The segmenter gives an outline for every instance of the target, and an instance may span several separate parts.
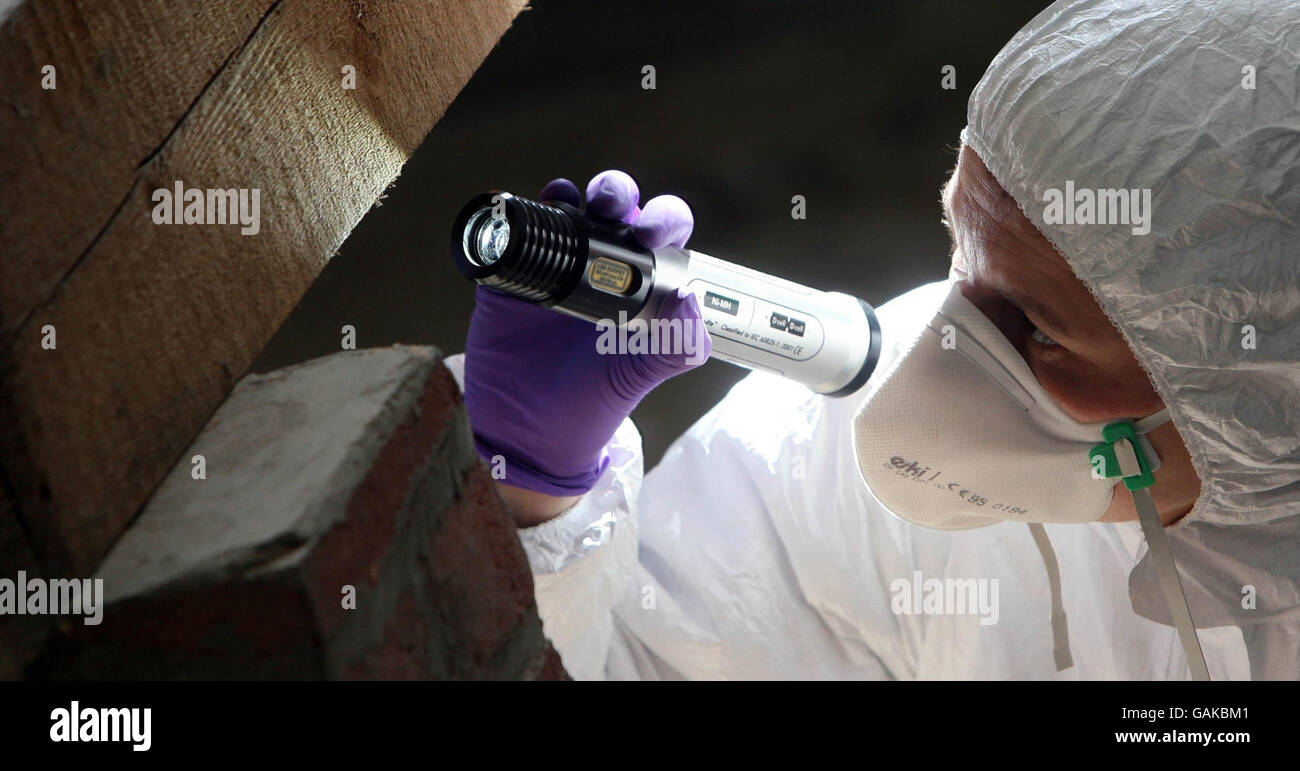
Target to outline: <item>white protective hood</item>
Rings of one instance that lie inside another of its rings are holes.
[[[1070,0],[1053,4],[1024,27],[995,58],[970,98],[964,139],[1067,260],[1130,344],[1164,400],[1204,485],[1192,513],[1167,531],[1197,627],[1240,625],[1249,650],[1253,678],[1300,678],[1300,6],[1295,0]],[[1046,224],[1044,191],[1065,188],[1068,180],[1077,189],[1150,189],[1150,234],[1135,235],[1131,224]],[[1130,599],[1139,615],[1170,624],[1149,553],[1129,575]]]

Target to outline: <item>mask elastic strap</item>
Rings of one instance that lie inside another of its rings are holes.
[[[1138,434],[1145,434],[1171,420],[1167,407],[1133,423],[1134,431]]]
[[[1134,502],[1160,584],[1162,591],[1185,653],[1194,680],[1206,681],[1210,679],[1207,667],[1175,565],[1167,538],[1149,489],[1143,488],[1129,491]]]
[[[1051,620],[1054,644],[1054,657],[1057,671],[1062,671],[1073,666],[1068,634],[1068,624],[1062,598],[1059,564],[1049,537],[1042,523],[1034,522],[1027,525],[1043,560],[1048,576],[1051,599]]]
[[[1119,421],[1106,426],[1103,432],[1104,442],[1090,450],[1090,461],[1097,476],[1109,478],[1121,477],[1133,500],[1162,592],[1187,659],[1193,678],[1199,681],[1209,681],[1208,671],[1164,528],[1149,490],[1154,481],[1153,473],[1160,465],[1151,443],[1142,435],[1170,420],[1167,408],[1137,421]]]

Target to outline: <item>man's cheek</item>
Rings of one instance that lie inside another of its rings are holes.
[[[1076,359],[1067,350],[1030,358],[1031,368],[1039,382],[1067,414],[1081,423],[1103,423],[1125,418],[1142,417],[1158,410],[1162,405],[1144,375],[1138,380],[1125,369],[1098,365]]]

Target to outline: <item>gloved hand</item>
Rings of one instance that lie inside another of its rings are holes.
[[[683,320],[684,335],[695,342],[692,353],[601,354],[596,347],[600,332],[593,323],[531,304],[480,285],[467,339],[464,368],[464,398],[478,453],[491,464],[495,455],[505,460],[504,484],[556,497],[580,495],[593,487],[610,461],[605,448],[618,427],[647,393],[664,381],[703,362],[712,349],[694,296],[683,290],[662,300],[658,317]],[[639,209],[639,190],[634,180],[624,172],[611,170],[595,176],[587,186],[587,214],[630,224],[637,239],[646,248],[683,247],[693,228],[693,216],[684,201],[673,195],[658,196]],[[556,179],[543,189],[539,199],[581,205],[577,186],[565,179]]]

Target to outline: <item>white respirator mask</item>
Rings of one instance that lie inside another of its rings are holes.
[[[993,322],[963,295],[954,281],[936,314],[870,390],[854,419],[854,444],[859,470],[874,496],[893,514],[921,526],[949,530],[974,528],[1007,520],[1021,522],[1080,523],[1098,520],[1107,510],[1117,477],[1153,473],[1159,461],[1144,434],[1170,420],[1164,410],[1136,423],[1082,424],[1066,414],[1036,380],[1026,362]],[[1133,443],[1114,440],[1130,436]]]
[[[853,420],[853,439],[858,469],[874,497],[894,515],[920,526],[946,530],[968,529],[1009,521],[1027,523],[1045,562],[1052,593],[1052,620],[1058,670],[1071,666],[1066,619],[1061,595],[1059,566],[1042,523],[1086,523],[1098,520],[1107,510],[1116,484],[1122,479],[1132,498],[1194,678],[1208,680],[1208,674],[1159,516],[1149,490],[1160,461],[1145,434],[1171,420],[1166,409],[1136,421],[1084,424],[1067,415],[1037,381],[1027,363],[992,321],[962,294],[960,283],[953,281],[936,314],[871,387]]]

